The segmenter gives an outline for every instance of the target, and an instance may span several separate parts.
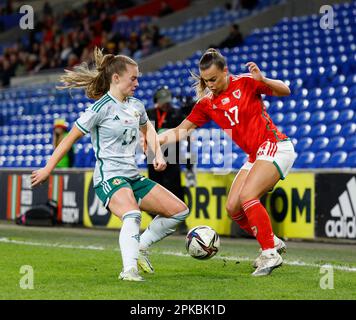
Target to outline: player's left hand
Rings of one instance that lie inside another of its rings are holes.
[[[264,76],[259,68],[256,63],[252,62],[248,62],[246,65],[249,69],[249,71],[252,75],[253,78],[258,81],[264,81],[265,77]]]
[[[31,177],[31,188],[33,188],[38,185],[40,185],[47,180],[50,174],[50,172],[44,168],[42,168],[32,172]]]
[[[155,159],[153,161],[153,166],[156,171],[161,171],[165,170],[167,166],[166,162],[162,156],[158,155],[156,155]]]

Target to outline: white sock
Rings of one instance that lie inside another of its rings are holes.
[[[277,253],[276,249],[274,248],[270,249],[267,249],[262,251],[262,254],[265,256],[267,256],[272,254],[276,255]]]
[[[140,241],[140,250],[147,250],[152,244],[157,242],[174,232],[177,225],[185,220],[189,213],[189,209],[188,209],[175,215],[169,218],[158,216],[154,218],[148,227],[141,236]]]
[[[274,236],[274,244],[275,248],[280,242],[280,240],[275,234]]]
[[[137,210],[133,210],[125,213],[122,218],[122,226],[120,231],[119,242],[122,258],[124,272],[128,271],[129,269],[133,268],[137,271],[137,265],[139,245],[140,238],[139,234],[139,230],[141,219],[141,212]]]

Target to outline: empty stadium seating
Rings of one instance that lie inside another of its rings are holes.
[[[260,11],[267,6],[279,3],[282,0],[260,0],[255,8],[251,11],[246,9],[234,10],[227,10],[222,7],[218,7],[210,11],[208,15],[196,18],[189,19],[183,24],[177,27],[173,27],[161,29],[161,33],[166,36],[172,39],[176,43],[186,41],[197,37],[201,37],[202,34],[209,32],[221,27],[231,24],[236,23],[238,20],[250,15],[254,14]]]

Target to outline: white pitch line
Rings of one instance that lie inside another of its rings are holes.
[[[76,249],[93,250],[100,251],[104,251],[109,250],[104,247],[92,245],[87,246],[81,245],[71,245],[56,243],[32,242],[27,241],[15,240],[3,237],[4,238],[0,238],[0,243],[6,243],[24,245],[32,246],[51,247],[61,248]],[[295,266],[312,267],[316,268],[327,267],[331,267],[337,270],[349,272],[356,272],[356,267],[350,267],[341,265],[325,264],[318,264],[308,263],[301,261],[295,261],[283,260],[283,264],[288,265]],[[229,261],[253,261],[253,259],[247,257],[231,256],[215,256],[214,259],[224,260]],[[190,256],[186,254],[180,252],[168,251],[163,251],[161,252],[154,252],[155,254],[159,254],[189,258]],[[116,251],[118,249],[113,249]]]
[[[318,264],[308,263],[301,261],[291,261],[283,259],[283,264],[288,265],[296,266],[313,267],[317,268],[326,267],[331,267],[338,270],[350,272],[356,272],[356,267],[351,267],[339,265],[335,265],[324,263],[326,264]],[[252,261],[255,259],[251,259],[247,257],[243,257],[235,256],[237,257],[229,256],[215,256],[214,259],[224,260],[231,261]],[[187,254],[186,254],[170,251],[163,251],[165,252],[161,252],[161,254],[178,256],[185,257],[191,257]]]
[[[0,242],[4,243],[8,243],[33,246],[51,247],[64,248],[77,249],[96,250],[105,250],[105,248],[103,247],[94,246],[90,245],[91,246],[86,246],[78,245],[80,246],[70,245],[57,243],[53,243],[33,242],[23,241],[19,240],[15,240],[2,237],[4,238],[0,238]]]

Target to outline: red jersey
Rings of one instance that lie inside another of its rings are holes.
[[[248,73],[237,76],[229,75],[229,85],[227,89],[216,97],[211,92],[198,101],[189,115],[187,119],[199,127],[212,120],[222,128],[242,150],[248,154],[250,163],[256,161],[256,154],[259,147],[262,143],[268,140],[272,142],[277,142],[288,138],[278,130],[267,113],[266,108],[260,94],[272,95],[272,90],[262,82],[254,80],[252,75]]]

